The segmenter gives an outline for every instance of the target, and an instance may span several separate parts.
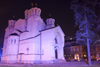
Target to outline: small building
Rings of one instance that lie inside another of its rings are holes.
[[[75,43],[77,42],[75,40],[71,40],[73,41],[66,42],[64,48],[64,55],[66,59],[67,60],[74,61],[75,60],[79,61],[85,59],[87,59],[87,55],[86,50],[87,49],[85,45],[80,45]]]
[[[91,44],[90,46],[91,50],[90,48],[91,54],[91,60],[93,60],[100,61],[100,40],[98,40],[94,43],[96,44]]]

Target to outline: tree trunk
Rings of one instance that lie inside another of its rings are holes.
[[[91,60],[90,49],[89,42],[89,38],[87,38],[87,46],[88,58],[88,64],[91,65]]]
[[[91,65],[91,57],[90,52],[89,39],[89,32],[88,34],[89,30],[87,25],[86,29],[87,39],[87,47],[88,59],[88,64]],[[85,14],[85,21],[87,24],[88,20],[87,22],[86,12]]]

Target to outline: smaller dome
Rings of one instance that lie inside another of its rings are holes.
[[[46,20],[47,26],[46,28],[50,28],[55,27],[55,23],[54,25],[55,21],[55,19],[51,18],[49,18]]]
[[[16,21],[14,20],[8,20],[8,25],[10,29],[13,28]]]

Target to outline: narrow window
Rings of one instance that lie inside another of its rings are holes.
[[[57,38],[55,38],[55,42],[57,45]]]
[[[14,43],[16,43],[16,39],[15,38]]]
[[[29,48],[25,49],[27,50],[27,55],[29,52]]]

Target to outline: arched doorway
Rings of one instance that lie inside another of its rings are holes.
[[[55,51],[55,59],[58,59],[58,53],[56,48]]]
[[[62,37],[60,33],[56,33],[55,40],[54,50],[55,52],[55,59],[62,59],[63,57],[63,44],[62,46],[63,41]]]

